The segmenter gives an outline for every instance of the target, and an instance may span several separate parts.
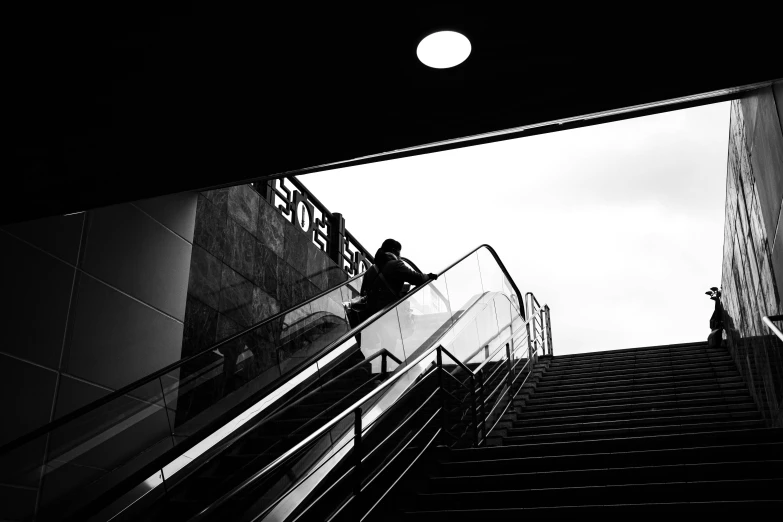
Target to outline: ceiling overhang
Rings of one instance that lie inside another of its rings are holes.
[[[12,147],[15,159],[6,182],[7,205],[0,210],[2,223],[71,212],[180,191],[229,185],[263,177],[305,173],[582,126],[728,99],[783,77],[783,64],[774,45],[765,45],[762,30],[746,41],[716,39],[707,29],[673,17],[651,15],[652,30],[627,24],[603,24],[600,15],[586,14],[566,23],[559,13],[534,12],[526,7],[426,3],[410,9],[384,5],[360,8],[293,6],[227,8],[211,3],[196,3],[178,11],[162,12],[158,6],[122,13],[56,13],[46,21],[33,12],[18,25],[22,51],[12,66],[14,109]],[[452,69],[434,70],[418,62],[415,51],[420,38],[439,29],[458,30],[470,38],[473,50],[466,62]]]

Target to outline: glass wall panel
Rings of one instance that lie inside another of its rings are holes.
[[[446,284],[448,292],[448,299],[451,305],[452,312],[457,316],[471,307],[477,300],[481,298],[483,291],[477,255],[473,253],[460,263],[450,269],[447,273]]]
[[[446,296],[446,282],[438,280],[429,283],[426,287],[414,294],[398,307],[398,316],[403,327],[403,341],[406,355],[408,360],[415,358],[418,354],[427,349],[452,326],[452,319],[451,308]]]

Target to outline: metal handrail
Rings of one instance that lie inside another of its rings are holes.
[[[762,320],[771,331],[783,342],[783,332],[775,326],[772,322],[773,321],[783,320],[783,315],[775,315],[771,316],[763,316]]]
[[[360,274],[297,305],[264,320],[219,342],[205,350],[181,360],[106,396],[32,432],[0,448],[0,454],[25,443],[96,409],[112,400],[156,379],[206,353],[237,339],[251,331],[280,318],[294,310],[323,297],[346,285],[350,284],[360,278]],[[416,292],[420,291],[429,284],[429,280],[374,315],[357,327],[344,334],[320,352],[306,359],[292,371],[286,374],[283,378],[289,380],[309,367],[313,361],[340,347],[347,341],[377,321],[386,313]],[[438,273],[443,274],[482,248],[486,248],[493,257],[505,276],[508,283],[516,293],[519,307],[515,307],[524,318],[524,306],[518,288],[495,251],[490,245],[482,244],[473,249]],[[224,447],[232,437],[228,437],[217,444],[212,449]],[[264,389],[272,389],[279,381],[275,381]],[[176,447],[180,450],[186,449],[187,442]],[[415,267],[408,259],[404,260]]]
[[[396,380],[401,378],[409,370],[420,363],[424,359],[436,351],[447,354],[453,360],[464,370],[468,372],[472,377],[477,374],[458,359],[445,348],[441,345],[436,345],[418,356],[416,359],[399,370],[392,379],[390,379],[345,410],[339,416],[334,418],[331,422],[324,426],[318,431],[299,443],[298,445],[269,465],[248,479],[242,484],[230,492],[200,513],[193,520],[197,520],[201,517],[206,516],[221,505],[227,500],[257,480],[264,475],[270,473],[280,466],[286,461],[304,449],[335,425],[352,414],[356,414],[357,410],[361,411],[361,405],[367,402]],[[499,399],[483,420],[484,423],[494,412],[501,401]],[[524,370],[530,363],[530,359],[528,359],[520,372]],[[380,417],[373,421],[373,424],[377,423],[380,419]],[[435,367],[441,371],[444,371],[442,367]],[[430,420],[435,417],[438,412],[435,412]],[[413,389],[408,389],[405,394],[409,393]],[[501,348],[506,347],[501,342]],[[463,384],[455,378],[454,378],[456,382]],[[516,380],[519,376],[519,374],[512,381]],[[490,396],[494,395],[495,391],[493,391]],[[495,424],[496,426],[502,416]],[[443,392],[448,393],[444,388]],[[374,449],[368,456],[376,450]],[[429,372],[427,376],[432,375]],[[485,434],[484,440],[487,438]]]
[[[192,361],[229,343],[266,324],[281,318],[293,311],[309,303],[317,300],[363,276],[363,272],[336,286],[322,292],[296,305],[263,320],[228,337],[195,354],[179,360],[113,392],[73,411],[22,436],[0,447],[0,455],[12,450],[44,434],[54,430],[77,418],[87,414],[94,410],[155,380],[187,364]],[[301,367],[306,367],[311,360],[323,354],[316,354],[302,362]],[[284,377],[288,380],[297,374],[289,372]]]
[[[430,417],[414,435],[410,437],[407,443],[397,448],[393,455],[363,484],[361,476],[357,476],[353,490],[354,492],[338,509],[338,513],[347,507],[349,504],[357,499],[359,495],[377,479],[384,470],[388,468],[394,460],[410,447],[411,442],[422,433],[425,428],[430,425],[441,412],[444,412],[443,424],[423,447],[419,453],[400,475],[395,479],[391,486],[386,491],[381,494],[381,498],[374,502],[361,520],[366,520],[372,510],[379,505],[381,499],[385,497],[392,488],[396,485],[423,453],[426,449],[430,447],[440,433],[445,433],[451,435],[448,431],[447,427],[448,417],[448,411],[444,402]],[[327,488],[327,492],[335,489],[338,483],[354,475],[358,475],[358,467],[363,462],[371,455],[377,451],[379,447],[388,441],[392,435],[388,436],[365,456],[362,458],[361,443],[362,439],[361,435],[361,408],[357,407],[353,412],[356,415],[355,430],[360,430],[355,432],[354,445],[356,455],[354,459],[355,463],[354,466],[344,473],[333,483]],[[432,370],[437,370],[443,375],[444,373],[450,375],[442,366],[442,359],[440,355],[445,352],[451,358],[460,364],[462,368],[472,373],[471,370],[457,359],[441,345],[437,347],[439,365]],[[441,380],[440,390],[436,389],[417,409],[417,412],[421,410],[426,403],[439,391],[444,392],[448,395],[452,395],[448,391],[443,388]],[[509,385],[511,388],[522,374],[521,372],[531,363],[529,358],[523,367],[515,377],[509,379]],[[475,407],[475,403],[472,408],[474,420],[475,433],[477,434],[478,426],[476,422]],[[313,507],[312,502],[295,520],[299,520],[303,514]],[[490,430],[491,432],[503,418],[501,414]],[[521,360],[518,360],[516,364],[509,365],[509,371],[513,371]],[[507,356],[511,358],[511,351],[507,342],[506,344]],[[530,371],[516,393],[520,390],[531,374]],[[502,401],[498,400],[489,415],[491,415],[497,407]],[[274,504],[266,509],[265,514],[274,507]],[[410,415],[404,422],[408,422],[414,415]],[[484,430],[487,418],[483,418]],[[515,394],[510,394],[510,399],[513,400]],[[422,355],[427,355],[431,353],[431,349],[430,351]],[[377,418],[371,424],[378,422]],[[399,427],[394,430],[394,432],[399,431]],[[462,435],[467,434],[467,428]],[[427,376],[433,375],[430,371]],[[326,494],[325,491],[319,498]],[[404,369],[401,374],[406,373]],[[394,408],[392,406],[387,412]],[[516,353],[518,349],[512,351]],[[460,419],[464,419],[464,414]],[[510,393],[513,390],[509,388]],[[486,441],[486,432],[484,439]],[[513,332],[509,339],[513,336]],[[473,394],[475,397],[475,390]]]
[[[196,515],[193,520],[199,520],[213,512],[229,499],[243,491],[262,477],[271,473],[292,457],[304,449],[330,429],[357,410],[365,403],[390,386],[404,375],[407,371],[437,350],[446,350],[436,342],[430,349],[426,350],[405,366],[397,369],[397,373],[319,429],[265,467],[246,479],[240,484],[222,496]],[[358,327],[343,335],[331,344],[339,346],[348,339],[355,336],[412,295],[429,285],[429,280],[395,302],[389,305],[366,320]],[[445,273],[484,246],[493,256],[517,295],[520,306],[520,315],[524,318],[524,306],[518,288],[492,247],[486,244],[482,244],[472,250],[441,271],[439,276]],[[475,378],[475,373],[450,354],[449,355]],[[508,342],[515,333],[511,332]],[[524,326],[530,321],[525,319]]]
[[[319,357],[327,353],[340,346],[345,342],[351,339],[373,324],[388,312],[416,293],[420,291],[425,287],[429,285],[431,281],[427,281],[396,301],[388,305],[383,309],[377,312],[362,323],[358,327],[347,332],[334,341],[318,355]],[[492,254],[509,282],[515,290],[519,299],[521,295],[518,291],[515,283],[507,271],[494,250],[490,245],[484,244],[478,246],[458,259],[437,274],[442,275],[480,249],[485,247]],[[206,514],[206,510],[215,509],[223,502],[224,497],[232,496],[243,488],[252,480],[262,472],[267,473],[272,471],[264,471],[270,466],[289,453],[293,454],[294,450],[299,451],[300,446],[305,445],[305,441],[312,440],[308,437],[281,457],[222,497],[206,508],[202,513]],[[214,449],[217,454],[230,443],[225,440],[217,443]],[[416,362],[427,354],[431,353],[433,348],[416,358]],[[363,403],[373,397],[369,396],[362,399]],[[322,430],[327,426],[332,426],[328,424],[320,429]],[[524,311],[524,307],[520,302],[520,306]],[[385,385],[381,385],[376,391]],[[397,369],[402,373],[405,371]],[[387,380],[384,384],[391,382]],[[341,415],[337,418],[343,418]]]
[[[273,461],[251,476],[196,515],[192,520],[198,520],[210,514],[227,500],[238,494],[255,482],[261,477],[274,471],[293,456],[297,454],[350,415],[354,414],[355,410],[360,409],[362,405],[379,394],[401,378],[413,367],[437,350],[439,345],[431,348],[420,355],[401,369],[397,373],[369,392],[363,397],[347,408],[340,414],[331,420]]]
[[[335,286],[321,292],[312,297],[269,317],[217,342],[209,347],[190,355],[151,373],[121,388],[72,411],[1,446],[0,455],[6,454],[43,435],[55,430],[76,419],[84,416],[122,396],[127,395],[165,375],[251,332],[283,317],[295,310],[320,299],[340,288],[349,284],[363,276],[363,272]],[[309,357],[300,363],[296,369],[281,376],[282,381],[275,381],[269,385],[274,387],[276,382],[283,382],[289,380],[308,367],[311,362],[325,354],[321,352]],[[402,257],[400,258],[415,267],[409,259]]]

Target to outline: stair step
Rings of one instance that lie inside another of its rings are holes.
[[[521,471],[538,472],[607,468],[633,467],[676,464],[690,464],[762,460],[770,457],[783,455],[783,440],[775,442],[771,442],[680,448],[643,449],[632,449],[625,451],[585,453],[569,453],[549,455],[527,455],[526,446],[507,446],[495,448],[480,448],[473,454],[459,456],[460,449],[450,452],[450,458],[461,459],[439,463],[439,476],[446,477],[472,475],[487,475],[493,473],[513,473]],[[589,443],[570,443],[573,451],[587,451]],[[642,439],[630,447],[645,444]],[[568,446],[568,443],[555,443],[550,445]],[[555,449],[568,452],[569,448],[559,447]],[[481,455],[486,455],[486,459],[480,459]]]
[[[530,516],[536,520],[565,520],[580,517],[591,519],[595,517],[625,517],[660,515],[670,515],[678,517],[684,514],[697,515],[701,514],[737,517],[761,517],[769,513],[779,512],[783,507],[783,500],[743,501],[732,501],[652,503],[562,506],[516,507],[512,508],[492,508],[461,510],[457,509],[404,511],[404,521],[415,522],[453,522],[498,519],[518,520]],[[382,520],[399,520],[396,516]]]
[[[780,500],[780,491],[783,486],[783,479],[747,479],[745,480],[686,481],[641,484],[601,485],[570,487],[507,489],[503,490],[470,492],[466,491],[442,493],[419,493],[415,501],[417,509],[436,510],[440,508],[457,509],[480,509],[491,505],[494,509],[513,507],[579,505],[607,505],[621,502],[625,504],[640,504],[649,503],[651,499],[661,502],[703,502],[727,500]]]
[[[599,407],[630,404],[642,404],[660,401],[671,400],[688,401],[686,400],[712,399],[728,401],[739,401],[752,400],[746,388],[738,386],[734,388],[706,387],[693,387],[685,391],[674,388],[663,389],[656,393],[652,393],[643,390],[609,394],[603,398],[596,399],[591,395],[571,395],[552,400],[537,398],[533,396],[526,400],[518,399],[514,401],[526,412],[551,411],[576,407]]]
[[[612,416],[608,414],[596,415],[592,419],[588,416],[584,417],[582,421],[575,419],[570,423],[567,419],[547,418],[536,424],[517,422],[509,429],[507,435],[512,436],[549,433],[560,434],[577,431],[581,432],[599,430],[650,427],[661,427],[704,424],[735,421],[736,420],[753,420],[760,419],[760,414],[754,410],[746,410],[744,411],[724,411],[713,413],[703,413],[695,415],[672,414],[659,416],[648,414],[637,416]]]
[[[692,359],[687,361],[673,362],[639,363],[631,363],[620,365],[605,366],[603,365],[579,367],[549,367],[545,374],[545,379],[550,379],[563,377],[606,376],[621,374],[667,371],[687,371],[697,369],[708,368],[737,369],[729,356],[720,359],[714,358]]]
[[[695,379],[687,381],[679,381],[659,383],[653,383],[640,381],[636,382],[618,383],[610,386],[598,384],[580,385],[562,385],[558,387],[536,387],[533,399],[540,400],[565,396],[571,396],[577,394],[581,396],[592,395],[600,395],[620,393],[627,391],[643,391],[654,392],[666,389],[684,389],[698,387],[702,389],[720,389],[724,387],[734,389],[746,386],[740,376],[728,378],[717,378]]]
[[[719,395],[715,397],[677,400],[676,396],[654,396],[648,397],[649,401],[645,402],[640,401],[636,402],[621,401],[615,404],[605,405],[595,405],[594,401],[567,403],[558,408],[524,407],[519,409],[519,421],[524,422],[547,418],[600,414],[619,414],[623,413],[634,414],[645,411],[659,411],[677,409],[706,407],[736,409],[746,407],[755,408],[755,404],[749,396],[725,397]]]
[[[436,477],[431,480],[429,486],[429,493],[472,492],[494,490],[523,489],[527,487],[544,488],[660,483],[672,481],[682,481],[689,482],[710,480],[755,479],[783,479],[783,460],[744,461],[680,464],[671,464],[573,469],[490,474]]]
[[[517,445],[511,444],[512,439],[506,438],[506,445],[498,447],[455,449],[449,453],[451,461],[483,460],[522,457],[538,457],[560,455],[572,455],[643,450],[677,449],[686,449],[747,444],[783,443],[783,428],[765,428],[757,429],[740,427],[733,429],[727,426],[725,429],[683,434],[653,435],[639,434],[616,439],[596,436],[592,438],[565,442],[555,441],[538,443],[533,445]]]
[[[503,439],[503,444],[537,444],[544,441],[561,441],[590,440],[600,438],[617,437],[630,437],[655,434],[660,435],[682,434],[693,433],[701,431],[721,431],[727,429],[760,428],[764,426],[763,420],[746,419],[748,420],[725,420],[712,422],[694,423],[685,422],[674,424],[660,424],[626,427],[619,427],[603,429],[588,429],[551,433],[537,433],[521,435],[514,435],[510,434]]]
[[[631,376],[613,379],[598,379],[590,378],[578,379],[561,382],[549,382],[542,378],[536,387],[537,393],[544,392],[548,389],[555,389],[559,391],[572,390],[587,390],[591,388],[605,388],[638,384],[658,385],[665,384],[685,385],[693,381],[730,382],[741,378],[736,371],[728,372],[715,372],[711,370],[686,373],[679,375],[669,375],[641,376],[637,377]]]
[[[688,363],[695,361],[709,361],[713,360],[728,361],[732,360],[730,354],[725,350],[718,352],[712,352],[702,350],[674,356],[661,354],[645,356],[638,356],[630,358],[618,358],[607,360],[562,361],[556,356],[548,368],[548,372],[563,369],[567,370],[571,369],[578,370],[588,368],[606,368],[619,367],[627,365],[641,365],[670,364]]]
[[[614,411],[595,412],[586,410],[568,415],[535,416],[523,415],[518,416],[513,428],[523,428],[547,425],[582,424],[604,423],[608,422],[669,417],[681,417],[691,415],[698,416],[711,414],[756,411],[755,404],[750,402],[742,404],[709,404],[694,406],[681,406],[676,403],[667,405],[667,407],[651,408],[647,407]]]
[[[706,343],[684,343],[686,344],[660,346],[654,347],[643,347],[585,353],[562,355],[557,355],[552,358],[552,364],[559,362],[610,359],[621,357],[626,357],[647,356],[667,353],[680,354],[684,354],[695,351],[700,351],[715,350],[716,352],[723,351],[725,354],[725,349],[708,349]]]

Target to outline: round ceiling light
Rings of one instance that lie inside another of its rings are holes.
[[[452,31],[441,31],[429,35],[422,40],[418,46],[417,51],[417,55],[420,61],[426,65],[433,68],[442,69],[453,67],[465,61],[470,54],[471,50],[471,45],[469,40],[462,34]]]

